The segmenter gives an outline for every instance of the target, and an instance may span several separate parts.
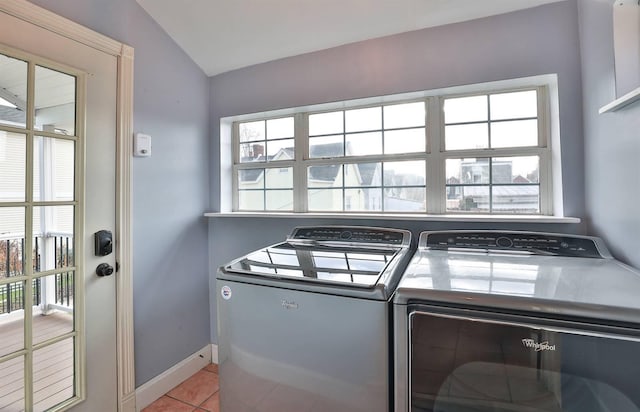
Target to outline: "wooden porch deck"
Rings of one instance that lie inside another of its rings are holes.
[[[34,352],[33,358],[34,372],[34,411],[44,411],[73,396],[74,392],[74,370],[73,339],[67,339],[43,348]],[[25,410],[24,399],[24,357],[19,357],[0,364],[0,411],[7,412],[20,412]],[[35,343],[42,342],[73,330],[73,316],[59,311],[48,315],[34,315],[33,320],[33,334]],[[7,354],[23,348],[24,334],[22,318],[3,322],[0,316],[0,353]]]

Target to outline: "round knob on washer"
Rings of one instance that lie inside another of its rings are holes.
[[[498,237],[496,240],[496,245],[499,247],[506,248],[510,248],[513,246],[513,242],[510,238],[506,237],[502,236],[504,237]]]

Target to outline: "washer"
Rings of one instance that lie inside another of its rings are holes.
[[[219,343],[220,403],[222,412],[258,411],[263,412],[309,411],[314,412],[385,412],[391,409],[391,360],[392,354],[391,297],[413,253],[409,231],[382,228],[322,226],[296,228],[286,241],[251,253],[220,268],[217,277],[217,299]]]
[[[602,240],[592,237],[526,232],[478,231],[450,231],[446,232],[422,232],[418,249],[399,285],[394,298],[395,380],[395,411],[480,412],[611,412],[640,412],[640,273],[612,258]]]

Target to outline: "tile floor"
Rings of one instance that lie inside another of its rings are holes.
[[[219,412],[219,393],[218,366],[215,364],[210,364],[168,392],[163,396],[142,410],[142,412],[191,412],[195,411],[200,412]]]

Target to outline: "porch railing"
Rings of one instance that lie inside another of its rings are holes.
[[[33,263],[35,273],[40,272],[42,265],[42,250],[45,240],[52,242],[55,259],[55,268],[61,268],[73,265],[73,238],[69,236],[54,236],[45,238],[37,236],[34,240]],[[24,238],[0,240],[0,278],[9,278],[23,275],[24,271],[23,263],[25,262],[25,243]],[[7,313],[24,308],[25,302],[24,282],[19,282],[8,283],[0,286],[0,314]],[[73,307],[74,283],[74,276],[73,271],[55,274],[55,282],[54,303],[69,308]],[[43,301],[43,278],[33,279],[33,305],[40,305]]]

